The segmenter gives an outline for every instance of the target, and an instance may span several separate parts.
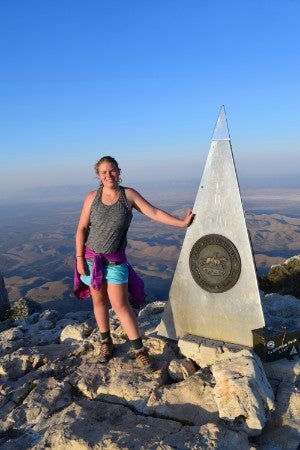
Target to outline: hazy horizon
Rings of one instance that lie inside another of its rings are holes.
[[[6,191],[2,190],[0,193],[0,205],[15,205],[21,203],[29,203],[53,201],[61,201],[74,200],[83,201],[89,190],[98,189],[99,183],[96,179],[94,183],[84,184],[68,184],[21,188],[10,189]],[[190,193],[190,198],[192,202],[195,198],[201,179],[190,179],[186,181],[175,179],[171,180],[160,180],[156,182],[144,181],[123,182],[122,185],[132,187],[137,190],[144,196],[155,194],[161,196],[166,196],[169,198],[176,193],[177,195]],[[241,194],[251,190],[260,190],[269,189],[285,191],[290,189],[295,190],[300,189],[300,176],[290,177],[262,177],[248,176],[239,178],[239,183]]]

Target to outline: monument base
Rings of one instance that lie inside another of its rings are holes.
[[[291,358],[299,354],[300,330],[282,326],[276,328],[277,329],[265,327],[257,329],[252,331],[253,337],[253,349],[263,362],[269,362],[284,358]]]

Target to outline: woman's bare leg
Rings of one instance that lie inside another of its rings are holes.
[[[126,333],[133,346],[134,341],[138,346],[136,350],[134,350],[136,358],[138,364],[143,370],[151,372],[153,369],[148,352],[143,346],[137,320],[135,315],[129,303],[128,296],[128,284],[113,284],[104,282],[99,292],[91,288],[91,292],[93,300],[95,317],[100,331],[99,333],[109,331],[109,301],[119,320],[125,333]],[[111,339],[106,339],[101,341],[100,349],[99,362],[103,362],[105,363],[113,356],[113,345]]]
[[[130,340],[134,340],[140,337],[140,333],[136,317],[129,303],[128,296],[128,284],[113,284],[107,283],[107,291],[112,307],[116,314],[121,324],[124,331],[127,335]]]
[[[97,324],[100,332],[105,332],[109,331],[110,327],[109,320],[109,301],[107,291],[107,283],[103,282],[100,290],[98,292],[91,287],[90,286],[90,290],[93,302],[94,313]]]

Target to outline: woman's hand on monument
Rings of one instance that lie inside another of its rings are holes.
[[[189,227],[193,221],[195,216],[195,215],[192,210],[193,209],[188,209],[186,213],[186,215],[184,219],[183,220],[183,227]]]

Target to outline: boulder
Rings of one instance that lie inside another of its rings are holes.
[[[153,414],[170,419],[172,419],[193,425],[203,425],[209,422],[213,422],[218,420],[218,408],[213,395],[213,385],[202,379],[200,372],[193,375],[184,381],[168,386],[163,386],[153,390],[147,404],[148,414]]]
[[[292,295],[300,299],[300,255],[296,255],[288,259],[281,264],[271,266],[267,275],[260,278],[259,282],[262,289],[266,292],[271,293],[277,292],[283,295]]]
[[[197,371],[196,365],[193,362],[193,361],[187,358],[182,358],[184,359],[177,360],[173,360],[169,363],[168,368],[168,373],[172,380],[176,381],[177,382],[182,381],[186,379],[192,375]]]
[[[92,333],[93,329],[86,324],[87,323],[80,324],[76,323],[78,324],[71,324],[66,326],[62,331],[60,335],[60,341],[63,342],[67,340],[74,340],[81,341]]]
[[[12,352],[18,349],[24,345],[24,333],[22,329],[22,327],[17,327],[13,328],[9,328],[5,330],[0,333],[0,355],[10,354]]]
[[[276,381],[286,381],[291,383],[295,383],[296,381],[300,379],[300,360],[296,355],[294,359],[286,359],[286,358],[271,362],[263,363],[264,370],[267,378]]]
[[[5,318],[5,314],[10,308],[10,303],[8,298],[8,294],[6,289],[5,284],[3,277],[0,272],[0,319],[1,321],[1,317]]]
[[[197,365],[203,368],[209,367],[217,361],[220,360],[227,359],[245,348],[241,346],[234,344],[224,343],[223,341],[213,340],[201,337],[188,334],[179,339],[178,346],[181,352],[185,357],[190,359],[194,361]]]
[[[11,309],[12,309],[11,314],[11,319],[15,321],[19,320],[25,317],[27,317],[35,313],[35,312],[39,312],[43,309],[42,308],[40,304],[34,301],[24,297],[22,297],[17,301],[12,304]]]
[[[276,449],[289,450],[299,450],[300,422],[300,394],[299,385],[284,381],[277,385],[276,406],[272,414],[272,420],[269,421],[266,426],[263,433],[255,441],[258,447],[265,449],[274,448],[274,442],[276,442]]]
[[[300,307],[300,300],[290,295],[281,295],[272,293],[270,294],[262,295],[262,305],[266,321],[267,326],[278,326],[278,329],[281,329],[281,325],[285,325],[293,327],[299,327]]]
[[[270,385],[265,375],[262,364],[257,356],[248,350],[244,350],[227,359],[218,361],[212,365],[211,369],[216,382],[213,394],[218,407],[219,415],[232,429],[238,430],[242,430],[250,436],[260,435],[266,423],[271,411],[274,409],[274,394]]]
[[[46,362],[45,358],[43,357],[37,349],[31,348],[21,348],[10,354],[3,356],[0,361],[0,376],[6,376],[13,380],[17,379],[29,372],[36,369],[41,366]]]

